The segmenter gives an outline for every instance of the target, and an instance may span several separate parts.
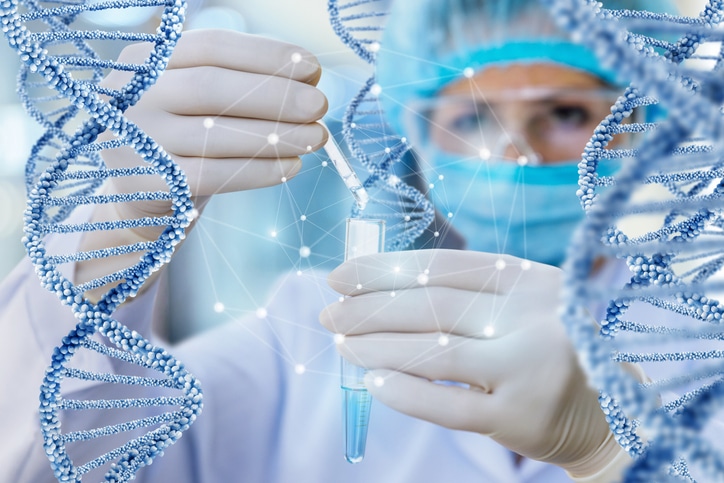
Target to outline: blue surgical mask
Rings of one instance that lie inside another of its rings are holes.
[[[428,179],[435,184],[431,194],[435,206],[445,214],[451,213],[451,225],[466,238],[468,249],[497,253],[503,253],[544,263],[558,266],[563,263],[568,245],[574,230],[585,215],[576,195],[578,187],[578,162],[569,162],[540,166],[521,166],[513,162],[490,162],[467,160],[440,151],[434,152],[426,151],[432,169],[428,173]]]

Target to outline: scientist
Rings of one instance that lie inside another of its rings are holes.
[[[436,249],[383,254],[343,264],[329,275],[330,291],[323,272],[284,277],[274,289],[265,312],[195,336],[171,349],[201,382],[205,394],[203,414],[179,441],[137,474],[136,481],[185,483],[502,482],[615,481],[630,460],[615,443],[556,314],[565,241],[581,215],[575,198],[576,160],[596,122],[606,114],[611,90],[611,74],[599,68],[590,54],[566,40],[535,1],[397,0],[387,24],[378,73],[393,126],[419,140],[420,169],[425,176],[444,175],[446,191],[432,196],[439,209],[453,211],[452,225],[475,251]],[[214,30],[185,32],[166,72],[127,115],[172,154],[186,172],[199,209],[215,193],[264,187],[292,177],[300,168],[299,156],[324,144],[326,132],[317,122],[327,110],[325,97],[315,86],[321,71],[315,58],[298,47],[265,38]],[[70,311],[40,285],[27,259],[5,280],[0,289],[0,381],[6,392],[0,403],[0,482],[54,482],[38,430],[38,387],[53,348],[76,323]],[[352,466],[343,459],[337,348],[347,358],[371,368],[369,388],[380,403],[374,407],[365,461]],[[122,306],[113,317],[143,334],[150,334],[164,313],[164,271],[138,297]],[[155,239],[157,232],[92,232],[63,247],[67,253],[109,245]],[[136,217],[167,212],[164,203],[123,204],[123,214],[111,203],[77,215],[99,220],[111,216]],[[103,412],[67,411],[63,425],[87,429],[105,425]],[[63,382],[64,395],[93,399],[109,397],[103,384]],[[74,280],[85,280],[113,269],[94,261],[76,265]],[[105,373],[116,369],[100,357],[82,360],[83,369]],[[116,150],[104,157],[109,166],[126,166],[133,154]],[[98,448],[81,444],[72,455],[81,463],[93,458]],[[144,52],[134,46],[123,51],[121,61],[143,58]],[[524,209],[508,198],[515,187],[526,193]],[[113,435],[103,439],[109,448],[120,446],[129,436]],[[207,129],[202,121],[209,116],[230,129]],[[338,341],[317,326],[319,317],[325,327],[346,337]],[[618,2],[632,8],[651,7],[647,1]],[[102,479],[102,467],[84,477],[89,481]],[[123,83],[114,73],[104,82],[110,86]],[[279,142],[270,147],[268,133],[278,132]],[[104,189],[124,191],[116,179]],[[339,293],[351,296],[339,303]]]

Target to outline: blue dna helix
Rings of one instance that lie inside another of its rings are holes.
[[[136,295],[149,276],[167,262],[195,215],[184,173],[155,141],[124,116],[124,111],[137,102],[165,68],[182,30],[186,4],[181,0],[60,1],[1,0],[0,19],[6,39],[22,60],[17,89],[28,112],[46,130],[33,148],[26,168],[27,202],[24,224],[26,250],[43,285],[70,307],[78,322],[54,350],[40,389],[40,419],[45,451],[58,481],[80,481],[84,475],[93,478],[104,473],[105,481],[126,482],[178,439],[202,410],[202,397],[199,383],[172,355],[114,319],[113,312],[127,299]],[[71,253],[56,252],[51,241],[100,230],[131,230],[156,229],[161,232],[156,240]],[[119,16],[128,7],[152,9],[161,21],[154,34],[119,31],[111,32],[87,29],[89,12],[114,12]],[[80,222],[69,217],[77,207],[132,203],[149,199],[170,204],[168,215]],[[133,265],[75,284],[63,274],[63,266],[95,259],[105,259],[136,252],[139,258]],[[146,43],[151,51],[142,63],[123,63],[105,59],[93,48],[121,42]],[[125,148],[137,161],[136,165],[113,169],[104,164],[101,152]],[[99,373],[82,369],[82,361],[101,356],[113,362],[114,373]],[[83,421],[98,421],[99,428],[66,428],[65,421],[82,410],[93,413]],[[111,70],[129,75],[128,83],[117,89],[102,86],[101,80]],[[155,191],[134,191],[135,179],[159,178],[165,188]],[[65,398],[61,387],[70,379],[92,388],[75,392],[79,399]],[[128,192],[96,193],[104,182],[123,178],[129,181],[115,185],[129,187]],[[89,399],[98,388],[105,397],[118,394],[117,399]],[[96,302],[90,302],[87,291],[106,291]]]
[[[721,326],[724,307],[718,299],[724,294],[721,269],[724,264],[724,169],[722,48],[724,1],[710,0],[697,18],[641,11],[613,10],[589,0],[542,0],[562,28],[593,50],[604,65],[615,68],[630,85],[596,129],[583,154],[579,169],[579,197],[587,215],[569,248],[563,320],[594,387],[601,390],[600,402],[616,440],[635,460],[624,481],[724,481],[724,455],[714,419],[724,408],[724,332]],[[627,266],[629,277],[614,281],[596,273],[595,267],[603,258]],[[612,177],[597,175],[599,161],[620,160],[623,167]],[[649,379],[641,381],[624,368],[626,363],[641,364]],[[599,328],[591,326],[589,308],[604,305]]]
[[[410,152],[411,146],[406,138],[400,136],[388,125],[380,100],[381,90],[373,73],[350,102],[344,114],[342,122],[344,141],[351,153],[368,170],[368,176],[362,184],[370,194],[371,201],[363,213],[356,205],[352,209],[352,217],[358,217],[382,219],[386,221],[386,251],[396,251],[408,247],[422,234],[435,218],[434,206],[422,193],[395,174],[395,165],[403,160],[404,156]],[[336,0],[328,0],[329,17],[334,33],[359,57],[373,67],[379,49],[384,20],[388,13],[389,0],[351,0],[341,3]]]

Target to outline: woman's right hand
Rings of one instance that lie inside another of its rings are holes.
[[[196,208],[200,211],[213,194],[271,186],[294,176],[301,168],[300,155],[318,149],[327,139],[326,129],[317,122],[327,111],[327,99],[316,87],[322,69],[314,56],[300,47],[268,38],[225,30],[196,30],[183,33],[172,55],[167,68],[157,81],[125,115],[163,148],[185,172]],[[113,220],[163,216],[171,213],[170,201],[140,201],[131,203],[100,204],[95,207],[93,221]],[[80,249],[84,251],[155,240],[164,227],[149,227],[132,229],[90,232],[85,235]],[[166,191],[168,187],[159,175],[111,178],[102,189],[107,193],[131,193],[141,191]],[[80,263],[76,267],[76,280],[86,281],[131,265],[138,260],[138,253]],[[128,168],[146,163],[129,146],[102,152],[104,160],[108,168]],[[142,63],[150,51],[150,44],[135,44],[123,49],[119,62]],[[102,83],[104,87],[119,89],[128,82],[131,74],[114,70]],[[111,133],[103,133],[101,140],[111,139]]]

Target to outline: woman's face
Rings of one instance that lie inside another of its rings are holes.
[[[488,67],[469,77],[465,77],[448,85],[433,99],[423,117],[427,119],[427,137],[436,146],[446,152],[485,159],[517,161],[521,164],[544,164],[577,161],[596,127],[610,112],[610,107],[620,93],[606,87],[601,80],[582,71],[551,63],[527,63]]]

